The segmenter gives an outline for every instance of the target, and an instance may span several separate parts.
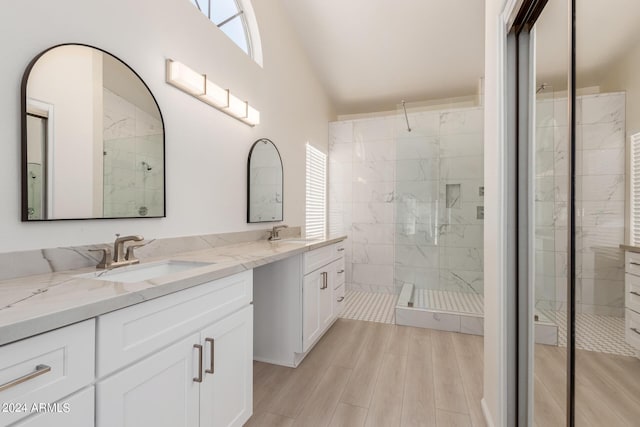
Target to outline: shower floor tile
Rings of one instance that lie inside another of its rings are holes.
[[[343,311],[339,317],[347,319],[368,321],[389,324],[395,324],[395,307],[397,299],[397,295],[393,294],[377,293],[348,290],[345,296],[345,305]]]
[[[584,350],[612,354],[626,356],[635,356],[635,350],[625,342],[624,332],[625,328],[625,319],[621,317],[606,316],[582,313],[576,313],[576,348]],[[549,319],[554,319],[559,329],[559,346],[566,347],[567,341],[566,312],[560,311],[541,310]]]

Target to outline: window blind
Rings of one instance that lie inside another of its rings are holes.
[[[307,143],[306,148],[306,209],[305,234],[307,238],[324,238],[326,229],[326,182],[327,156],[319,150]]]
[[[631,136],[631,220],[631,244],[635,246],[640,246],[640,133],[637,133]]]

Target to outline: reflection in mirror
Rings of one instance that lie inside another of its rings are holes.
[[[567,292],[567,235],[568,135],[567,111],[568,42],[567,24],[568,12],[565,0],[549,0],[534,26],[535,42],[535,71],[531,89],[533,94],[535,121],[531,123],[534,149],[532,153],[534,167],[532,173],[534,190],[532,203],[535,234],[530,262],[534,267],[533,283],[535,335],[533,386],[533,420],[536,425],[563,425],[566,414],[566,368],[564,364],[566,352],[566,312]]]
[[[164,133],[163,120],[155,99],[146,85],[132,69],[115,57],[99,49],[82,45],[60,45],[39,54],[27,68],[22,85],[23,105],[23,154],[22,221],[41,220],[137,217],[163,217],[165,213],[164,174]]]
[[[576,71],[577,103],[576,157],[582,160],[577,169],[575,201],[577,220],[575,239],[583,245],[576,248],[576,332],[575,399],[576,425],[638,425],[640,418],[640,395],[636,386],[640,383],[640,342],[639,338],[640,301],[637,297],[638,271],[633,268],[639,254],[630,251],[626,253],[619,246],[625,242],[638,247],[638,211],[634,209],[640,200],[638,189],[640,165],[637,160],[637,140],[640,129],[640,3],[636,1],[612,0],[605,1],[576,1]]]
[[[247,219],[249,223],[283,221],[283,173],[281,157],[275,145],[268,139],[260,139],[254,143],[249,153],[248,170],[248,210]]]

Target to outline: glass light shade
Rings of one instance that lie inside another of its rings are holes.
[[[247,112],[247,117],[243,119],[242,120],[246,123],[252,126],[258,125],[260,122],[260,112],[251,106],[249,104]]]
[[[174,61],[169,59],[167,62],[167,81],[171,84],[193,95],[203,95],[205,92],[205,76],[196,72],[180,62]]]
[[[235,117],[243,119],[247,117],[247,112],[248,106],[247,102],[241,100],[229,92],[229,101],[228,112]]]
[[[228,107],[229,103],[229,91],[220,87],[214,83],[207,79],[206,84],[205,94],[200,96],[201,99],[207,103],[217,108],[224,108]]]

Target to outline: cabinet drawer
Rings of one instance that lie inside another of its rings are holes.
[[[625,338],[626,342],[636,349],[640,351],[640,314],[626,308],[625,313]]]
[[[304,271],[304,275],[314,271],[323,266],[339,258],[344,258],[345,248],[344,240],[337,243],[310,251],[305,253],[303,261]]]
[[[94,377],[95,321],[92,319],[0,347],[0,402],[25,404],[28,411],[34,403],[52,403],[91,383]],[[5,426],[29,415],[29,411],[21,412],[1,413],[0,426]]]
[[[174,293],[98,317],[97,322],[97,369],[99,378],[159,350],[179,339],[197,330],[203,325],[213,322],[249,304],[252,300],[252,269],[238,274]]]
[[[626,273],[625,276],[625,306],[630,309],[640,312],[640,277]]]
[[[308,274],[329,263],[335,259],[336,255],[336,250],[335,245],[329,245],[304,253],[303,263],[304,267],[304,274]]]
[[[90,427],[94,426],[94,387],[92,386],[63,399],[57,402],[55,409],[56,412],[46,412],[31,416],[14,425],[14,427]]]
[[[334,288],[338,288],[340,286],[344,285],[346,276],[345,263],[344,257],[340,257],[336,262],[336,279]]]
[[[636,253],[627,251],[625,254],[625,269],[626,273],[630,273],[635,275],[640,276],[640,253]]]

